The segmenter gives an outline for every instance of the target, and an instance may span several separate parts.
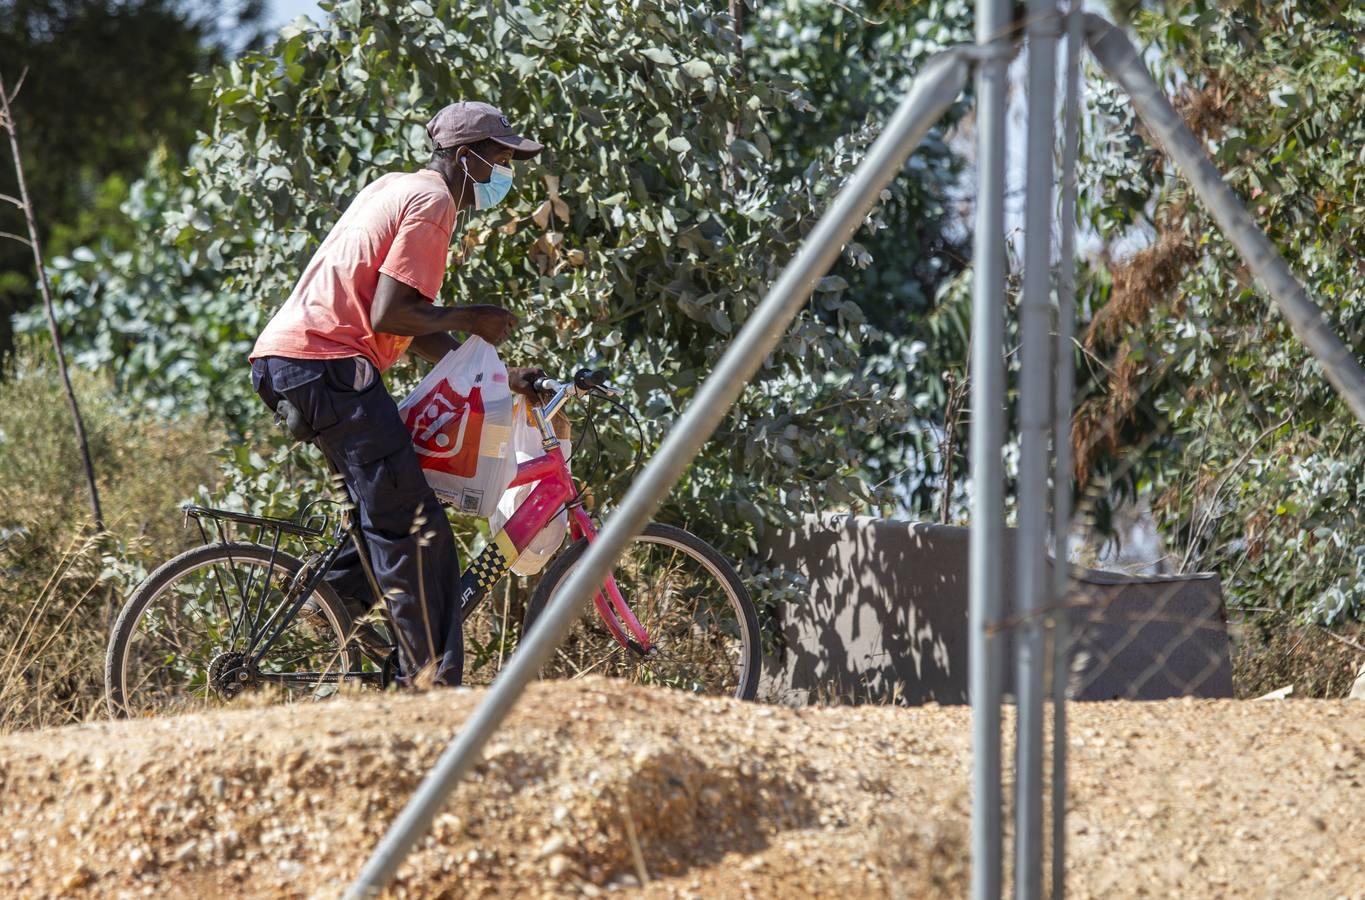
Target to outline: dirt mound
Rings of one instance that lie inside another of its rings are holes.
[[[532,896],[628,893],[650,896],[961,896],[966,892],[970,710],[963,708],[848,708],[789,710],[588,681],[535,685],[399,876],[398,896]],[[0,895],[193,896],[336,896],[481,695],[467,691],[329,701],[318,706],[238,710],[159,721],[95,724],[0,739],[0,814],[11,830],[0,834]],[[1362,888],[1361,786],[1365,736],[1360,710],[1344,702],[1073,705],[1073,896],[1183,893],[1257,895],[1333,896]]]

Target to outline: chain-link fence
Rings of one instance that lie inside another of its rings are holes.
[[[1070,623],[1067,653],[1067,697],[1075,699],[1115,699],[1138,700],[1193,696],[1228,698],[1233,695],[1231,658],[1225,611],[1218,576],[1208,573],[1191,578],[1141,579],[1111,583],[1092,578],[1078,579],[1066,616]]]
[[[1129,109],[1128,133],[1148,141],[1169,183],[1156,210],[1157,234],[1149,246],[1103,272],[1104,302],[1083,333],[1072,336],[1074,250],[1076,57],[1069,54],[1062,179],[1062,270],[1053,307],[1039,270],[1052,264],[1049,219],[1052,192],[1038,187],[1052,172],[1054,111],[1049,98],[1056,31],[1043,17],[1058,15],[1055,3],[1030,3],[1029,191],[1021,320],[1017,567],[1020,573],[989,630],[1000,638],[990,666],[1012,665],[1016,728],[1013,767],[1013,881],[1017,897],[1041,896],[1044,860],[1051,857],[1051,891],[1061,897],[1067,877],[1067,792],[1075,774],[1069,761],[1071,701],[1233,697],[1234,665],[1222,579],[1199,570],[1215,567],[1242,585],[1268,546],[1269,521],[1233,515],[1236,484],[1249,493],[1284,464],[1294,413],[1280,414],[1251,397],[1255,339],[1305,348],[1298,356],[1312,378],[1320,370],[1358,420],[1365,420],[1365,372],[1207,156],[1205,136],[1193,133],[1122,32],[1094,16],[1070,16],[1072,43],[1082,29],[1101,74],[1119,87]],[[1192,270],[1206,277],[1202,288],[1250,290],[1254,280],[1284,317],[1277,327],[1263,327],[1264,317],[1212,321],[1225,330],[1238,329],[1249,358],[1224,363],[1208,349],[1222,336],[1179,325],[1203,311],[1188,309],[1176,289]],[[1143,511],[1149,536],[1159,521],[1169,543],[1149,542],[1142,575],[1105,573],[1084,565],[1102,562],[1124,529],[1115,512],[1122,506]],[[978,867],[974,896],[995,896],[1000,892],[998,834],[978,833],[973,849],[997,868]],[[1053,433],[1049,447],[1035,394],[1054,388]],[[1331,528],[1300,529],[1299,553],[1332,539]],[[1024,326],[1044,309],[1053,314],[1054,332],[1045,338]],[[1056,558],[1049,582],[1032,566],[1050,540]],[[1226,428],[1229,406],[1259,422],[1250,428]],[[1122,743],[1129,735],[1092,729],[1093,744]],[[977,806],[977,819],[991,824],[998,810]],[[1040,373],[1048,356],[1047,340],[1053,341],[1051,380]],[[1217,240],[1190,234],[1190,220]],[[1051,532],[1041,522],[1049,507],[1055,516]],[[1290,497],[1276,515],[1296,513]],[[1240,392],[1245,404],[1218,402]],[[978,693],[974,705],[995,699]],[[1185,862],[1198,865],[1197,850]]]

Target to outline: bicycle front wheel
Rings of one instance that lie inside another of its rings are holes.
[[[106,660],[106,700],[113,717],[165,715],[217,706],[255,688],[281,700],[316,698],[334,693],[344,673],[356,671],[361,661],[354,644],[346,645],[352,622],[343,604],[325,584],[313,592],[293,620],[286,619],[290,589],[304,564],[295,557],[259,544],[225,543],[193,548],[162,565],[143,582],[125,605],[115,625]],[[261,660],[253,662],[254,651],[283,622],[278,638]]]
[[[760,642],[757,616],[748,593],[730,563],[705,541],[682,529],[653,522],[629,544],[613,573],[625,603],[639,620],[657,651],[648,657],[617,642],[592,604],[587,606],[540,675],[549,678],[570,678],[596,674],[712,695],[752,699],[758,689]],[[554,593],[576,567],[588,545],[580,540],[547,568],[527,608],[526,632],[541,614]]]

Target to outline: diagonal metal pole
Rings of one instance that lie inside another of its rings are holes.
[[[1054,610],[1052,688],[1053,723],[1051,788],[1052,798],[1051,894],[1054,900],[1062,900],[1065,892],[1065,833],[1067,782],[1067,743],[1066,710],[1069,663],[1070,622],[1064,602],[1070,590],[1069,541],[1072,509],[1072,483],[1070,443],[1074,386],[1074,352],[1076,254],[1077,166],[1079,149],[1080,51],[1083,39],[1082,0],[1072,0],[1066,20],[1065,90],[1062,120],[1063,142],[1060,177],[1061,183],[1059,214],[1060,240],[1057,279],[1057,303],[1053,449],[1054,453],[1053,508],[1054,562],[1051,595]]]
[[[485,744],[567,632],[591,594],[595,592],[628,543],[641,530],[786,331],[790,323],[877,201],[881,190],[900,172],[908,156],[964,89],[969,64],[965,51],[953,48],[929,61],[848,184],[844,187],[722,357],[695,397],[563,586],[553,596],[547,608],[481,702],[387,832],[345,894],[347,898],[373,898],[391,882],[400,864],[428,829],[450,793],[478,759]]]
[[[1027,99],[1028,103],[1025,202],[1025,255],[1021,302],[1019,306],[1020,358],[1018,415],[1020,439],[1017,502],[1016,614],[1021,622],[1016,631],[1016,746],[1014,886],[1018,900],[1037,900],[1041,895],[1043,730],[1045,651],[1041,611],[1047,604],[1046,554],[1049,435],[1051,423],[1051,292],[1054,129],[1057,42],[1060,21],[1055,0],[1029,0],[1026,32],[1028,53]]]
[[[976,42],[981,58],[976,72],[978,172],[973,260],[971,447],[972,512],[969,548],[969,633],[968,674],[973,727],[972,744],[971,895],[974,900],[999,900],[1002,890],[1001,696],[1004,670],[1003,638],[991,629],[1004,615],[1003,586],[999,555],[1004,539],[1004,471],[1002,455],[1005,428],[1004,369],[1006,134],[1005,120],[1012,25],[1009,0],[978,0],[976,8]]]
[[[1325,316],[1218,171],[1143,64],[1135,48],[1122,31],[1097,15],[1085,14],[1086,38],[1091,50],[1106,72],[1124,89],[1157,144],[1167,153],[1269,296],[1275,302],[1297,336],[1313,354],[1356,418],[1365,424],[1365,372],[1349,348],[1332,329]]]

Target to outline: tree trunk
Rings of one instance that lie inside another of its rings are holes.
[[[2,198],[12,202],[24,212],[28,235],[28,240],[12,235],[6,235],[29,245],[33,255],[59,372],[63,383],[76,437],[84,466],[94,524],[99,533],[104,533],[105,528],[95,475],[84,425],[66,366],[61,339],[56,320],[50,285],[44,265],[33,206],[27,191],[17,133],[17,123],[11,109],[11,103],[22,85],[23,75],[12,95],[8,91],[4,79],[0,75],[0,125],[8,134],[19,191],[19,198]]]

